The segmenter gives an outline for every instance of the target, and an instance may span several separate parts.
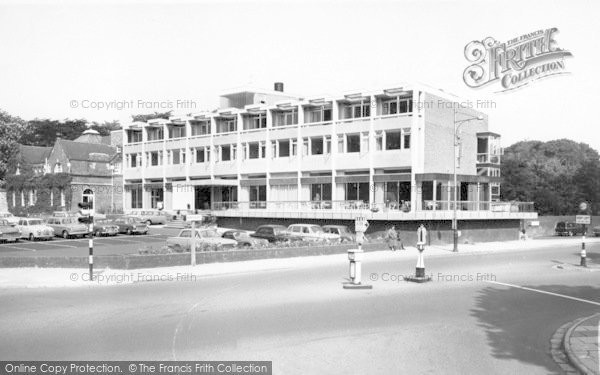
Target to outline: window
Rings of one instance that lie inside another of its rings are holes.
[[[375,135],[375,141],[376,149],[377,151],[381,151],[383,148],[383,134],[381,131],[377,131]]]
[[[325,153],[327,154],[331,154],[331,136],[326,136],[325,139]]]
[[[133,168],[138,166],[137,154],[131,154],[129,155],[130,163],[130,167],[132,167]]]
[[[170,156],[170,164],[180,164],[180,151],[178,150],[171,150],[170,152],[169,150]]]
[[[361,147],[360,151],[364,153],[369,152],[369,132],[364,132],[362,133],[361,134]]]
[[[142,132],[140,131],[135,131],[131,130],[127,133],[129,133],[129,143],[135,143],[142,142]]]
[[[407,113],[412,113],[412,98],[401,98],[397,97],[393,99],[387,100],[382,102],[382,115],[389,115]]]
[[[224,161],[230,161],[231,159],[231,147],[228,145],[224,145],[226,146],[221,146],[221,160]]]
[[[147,128],[147,135],[148,141],[162,140],[164,137],[164,131],[162,127],[159,127],[155,128]]]
[[[250,195],[250,208],[266,208],[266,185],[257,185],[255,186],[250,186],[249,197]]]
[[[386,205],[386,207],[394,209],[403,209],[402,205],[407,203],[405,202],[410,202],[411,197],[411,186],[410,182],[406,181],[390,181],[385,183],[384,190],[384,198]],[[442,195],[440,194],[438,197]]]
[[[150,165],[152,166],[156,166],[161,165],[160,155],[158,151],[156,151],[150,153]]]
[[[186,126],[168,126],[169,136],[169,138],[182,138],[186,136],[185,127]]]
[[[410,147],[411,136],[410,133],[406,133],[404,134],[403,147],[405,149],[409,149]]]
[[[91,209],[95,208],[94,207],[94,194],[92,190],[90,189],[85,189],[82,194],[82,201],[89,204]]]
[[[206,151],[205,147],[195,148],[196,159],[196,163],[201,163],[208,162],[209,160],[209,154],[206,153]]]
[[[54,167],[54,173],[62,173],[63,171],[62,164],[60,163],[56,163]]]
[[[297,140],[295,139],[294,138],[291,142],[291,156],[296,156],[297,154]]]
[[[266,114],[260,114],[256,115],[252,115],[248,117],[244,123],[244,130],[250,130],[255,129],[266,128],[267,122]]]
[[[248,143],[248,158],[251,159],[256,159],[260,158],[260,149],[259,144],[258,142],[254,142],[252,143]]]
[[[180,233],[179,237],[186,238],[190,238],[191,236],[191,230],[184,230]]]
[[[311,184],[310,188],[311,190],[311,200],[316,201],[331,200],[332,184],[330,183],[325,183],[323,184]]]
[[[151,208],[155,209],[159,207],[159,203],[163,203],[163,188],[152,188],[151,191]]]
[[[370,103],[361,102],[363,103],[349,104],[344,106],[342,111],[344,119],[361,118],[370,116]]]
[[[397,150],[401,149],[401,132],[399,131],[386,131],[386,145],[385,149],[388,150]]]
[[[207,135],[211,133],[211,124],[210,120],[208,121],[195,121],[191,122],[191,135],[194,136]]]
[[[308,111],[308,118],[306,122],[308,123],[325,122],[331,121],[332,117],[332,109],[330,108],[320,107],[318,108],[312,109]]]
[[[359,200],[365,202],[369,202],[369,183],[366,182],[362,183],[346,183],[346,187],[345,191],[346,195],[346,200]]]
[[[217,120],[217,133],[221,133],[234,132],[237,130],[237,117],[233,117],[235,118],[221,118]]]
[[[302,151],[302,156],[307,156],[309,153],[309,139],[307,138],[303,138]]]
[[[274,118],[274,126],[283,126],[294,125],[298,124],[298,113],[296,109],[294,109],[294,110],[282,112],[276,112]]]
[[[321,155],[324,153],[324,149],[323,138],[321,137],[314,137],[316,138],[311,138],[311,155]]]
[[[360,152],[360,135],[358,134],[350,134],[346,136],[346,140],[347,146],[346,152],[350,153],[355,152]]]

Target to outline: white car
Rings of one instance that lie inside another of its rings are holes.
[[[301,237],[303,241],[314,242],[341,242],[340,234],[326,233],[320,226],[313,224],[293,224],[288,227],[288,231],[293,235]]]
[[[236,240],[223,238],[214,230],[210,229],[196,229],[196,241],[197,249],[202,247],[203,245],[208,246],[213,246],[219,250],[230,250],[237,247],[238,243]],[[191,247],[191,229],[184,229],[175,237],[169,237],[166,241],[166,246],[177,252],[190,251]]]
[[[19,220],[19,218],[15,217],[12,213],[8,212],[0,212],[0,219],[2,219],[6,220],[10,223],[13,224],[17,224]]]
[[[21,232],[21,237],[26,238],[32,241],[36,239],[52,239],[54,236],[54,230],[43,222],[43,220],[39,218],[23,218],[18,220],[17,227]]]

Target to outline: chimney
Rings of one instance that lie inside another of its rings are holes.
[[[275,82],[274,85],[274,91],[284,92],[284,83],[282,82]]]

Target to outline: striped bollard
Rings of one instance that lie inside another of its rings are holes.
[[[582,239],[582,246],[580,256],[580,266],[585,267],[587,267],[586,251],[585,246],[585,234]]]
[[[93,281],[93,237],[94,239],[93,230],[93,223],[90,223],[89,226],[89,232],[90,230],[89,239],[89,277],[90,281]]]

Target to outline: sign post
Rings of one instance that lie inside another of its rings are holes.
[[[431,276],[427,276],[425,273],[424,257],[423,252],[424,252],[427,239],[427,230],[422,223],[417,230],[417,250],[419,251],[415,274],[415,277],[411,276],[405,277],[405,280],[408,281],[420,283],[431,281]]]
[[[581,249],[580,256],[580,267],[587,267],[587,262],[586,247],[585,243],[587,231],[587,225],[591,224],[591,211],[588,202],[581,202],[579,206],[580,213],[576,216],[576,224],[580,224],[583,225],[583,232]]]
[[[88,224],[89,240],[88,239],[89,258],[88,262],[89,264],[89,281],[93,281],[93,258],[94,236],[93,213],[92,205],[88,202],[81,202],[77,204],[80,209],[79,212],[82,216],[78,218],[78,221],[83,224]]]
[[[372,289],[372,285],[362,284],[361,276],[362,270],[362,261],[364,253],[362,249],[362,245],[365,240],[364,234],[369,226],[368,221],[363,217],[359,217],[355,219],[355,227],[356,237],[355,241],[358,245],[358,249],[348,249],[348,258],[350,262],[349,267],[349,273],[350,283],[345,283],[343,286],[344,289]]]

